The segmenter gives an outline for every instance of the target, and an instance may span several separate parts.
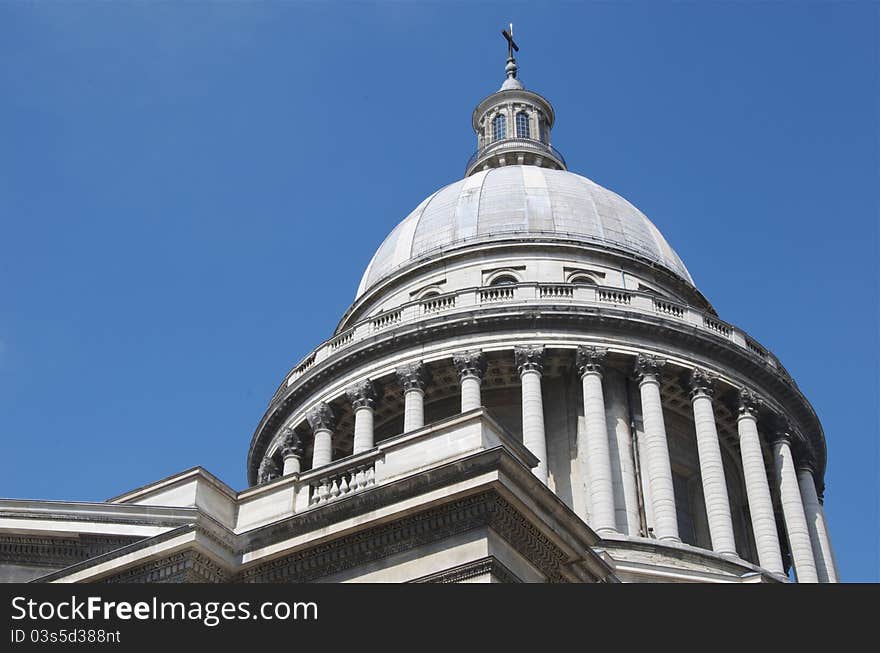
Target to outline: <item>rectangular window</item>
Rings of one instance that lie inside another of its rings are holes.
[[[530,138],[529,121],[528,115],[524,112],[518,112],[516,115],[516,134],[518,138]]]

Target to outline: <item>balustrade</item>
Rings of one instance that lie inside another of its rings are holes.
[[[484,304],[519,303],[527,304],[532,302],[565,300],[574,305],[608,304],[628,307],[632,310],[642,310],[685,321],[722,337],[756,355],[788,377],[788,373],[774,356],[741,331],[713,316],[699,311],[691,307],[658,297],[654,294],[608,287],[580,286],[573,284],[547,283],[523,283],[506,285],[464,289],[456,292],[413,301],[394,309],[366,319],[338,334],[311,353],[294,368],[274,396],[273,401],[278,398],[283,390],[315,365],[337,351],[394,326],[449,312],[462,311]]]
[[[654,308],[656,312],[682,319],[683,319],[686,313],[686,307],[656,298],[654,300]]]
[[[601,288],[597,290],[597,299],[601,302],[623,305],[629,305],[632,300],[632,295],[628,292]]]
[[[713,318],[707,315],[704,315],[704,326],[708,329],[717,333],[727,338],[731,337],[732,327],[721,321]]]
[[[375,460],[355,465],[355,466],[337,471],[331,475],[321,477],[310,481],[310,488],[309,502],[310,506],[322,504],[357,493],[375,484]]]

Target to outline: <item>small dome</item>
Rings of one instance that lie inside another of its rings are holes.
[[[428,255],[436,255],[444,249],[504,238],[537,239],[553,238],[580,241],[636,255],[661,266],[693,285],[693,280],[682,261],[651,221],[628,201],[582,176],[566,171],[527,165],[509,165],[478,172],[443,188],[426,199],[393,230],[379,248],[365,271],[358,290],[358,297],[375,284],[408,264]]]

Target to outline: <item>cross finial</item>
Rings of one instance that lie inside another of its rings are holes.
[[[512,23],[509,23],[509,32],[506,30],[502,30],[502,34],[508,43],[508,60],[513,60],[513,52],[519,50],[518,46],[513,39],[513,28]]]

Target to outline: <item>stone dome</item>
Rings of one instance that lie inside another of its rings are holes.
[[[408,264],[427,256],[435,256],[442,251],[499,239],[557,239],[579,241],[636,256],[667,269],[693,286],[693,281],[683,262],[652,222],[628,201],[588,179],[574,173],[529,165],[508,165],[477,172],[432,194],[395,227],[376,252],[363,275],[358,291],[358,297],[372,286]]]

